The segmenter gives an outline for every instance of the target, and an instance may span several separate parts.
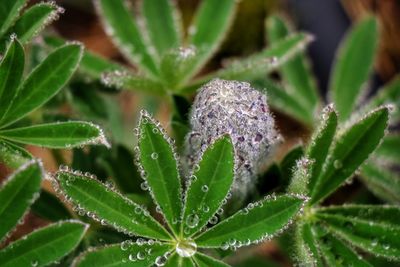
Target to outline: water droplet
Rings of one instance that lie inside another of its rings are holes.
[[[31,262],[31,266],[34,267],[38,266],[38,261],[36,260],[32,260]]]
[[[136,256],[138,260],[144,260],[146,255],[145,254],[144,252],[140,251],[139,251]]]
[[[338,169],[342,168],[343,165],[341,161],[337,160],[335,160],[334,163],[334,168]]]
[[[204,192],[208,192],[209,189],[207,185],[203,185],[201,188],[202,191]]]
[[[193,256],[196,252],[197,250],[197,246],[195,242],[191,240],[183,240],[178,242],[175,249],[178,255],[182,257],[189,257]]]
[[[151,154],[151,158],[155,160],[158,159],[158,154],[155,152],[154,152]]]
[[[204,205],[202,209],[204,213],[205,211],[205,213],[209,212],[210,208],[206,205]]]
[[[191,228],[195,228],[198,225],[199,221],[199,216],[196,214],[192,214],[190,215],[186,218],[186,222],[187,226]]]
[[[218,222],[218,217],[216,216],[214,216],[210,218],[209,223],[213,225],[217,224]]]
[[[377,239],[373,239],[371,242],[371,245],[374,247],[378,245],[378,240]]]
[[[145,180],[144,182],[142,182],[140,186],[142,190],[147,191],[149,188],[148,184]]]
[[[128,259],[133,262],[137,260],[136,259],[135,255],[131,254],[129,254]]]
[[[163,266],[165,265],[167,261],[167,257],[163,255],[164,256],[158,256],[155,261],[156,266]]]

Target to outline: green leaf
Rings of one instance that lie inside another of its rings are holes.
[[[130,11],[123,0],[96,0],[95,3],[97,9],[108,33],[113,38],[114,42],[120,49],[124,56],[134,64],[139,66],[144,70],[152,74],[157,74],[158,71],[154,61],[149,52],[137,25],[133,17],[133,12]]]
[[[78,66],[82,55],[82,49],[81,45],[71,44],[58,48],[53,52],[39,65],[33,70],[29,76],[23,83],[18,90],[18,94],[15,96],[2,120],[0,122],[1,127],[4,127],[20,119],[29,113],[41,106],[56,94],[65,84],[70,78]]]
[[[179,23],[177,7],[173,3],[172,1],[166,0],[148,0],[142,2],[143,13],[149,36],[153,46],[160,57],[167,51],[172,48],[176,48],[180,44],[181,38],[181,31],[182,25]]]
[[[210,266],[217,267],[229,267],[229,265],[225,263],[210,257],[204,254],[198,252],[198,253],[195,254],[194,259],[198,267],[206,267]]]
[[[379,147],[378,147],[374,153],[374,156],[379,157],[377,158],[382,159],[386,162],[388,161],[392,163],[397,164],[400,162],[400,152],[398,148],[400,147],[400,134],[398,133],[392,133],[384,137],[382,142]]]
[[[43,175],[42,164],[35,160],[32,160],[23,165],[4,181],[0,189],[0,216],[1,220],[0,235],[0,241],[5,238],[7,234],[16,226],[18,222],[24,215],[29,207],[35,200],[38,196],[38,192],[40,189],[41,180]]]
[[[312,195],[312,199],[310,204],[316,203],[325,198],[337,189],[347,178],[351,177],[354,173],[376,148],[383,137],[387,128],[389,112],[387,107],[382,107],[371,112],[344,131],[337,139],[329,154],[329,158],[323,167],[323,171],[319,177]]]
[[[188,185],[188,189],[186,193],[184,214],[183,219],[182,229],[185,236],[191,236],[200,230],[210,219],[222,205],[231,187],[234,176],[234,149],[229,136],[224,136],[216,141],[206,150],[198,163],[194,165],[193,173],[189,178]]]
[[[361,169],[361,179],[371,192],[380,198],[389,202],[394,203],[400,204],[400,177],[397,172],[393,172],[389,170],[383,166],[379,166],[372,161],[367,162],[369,163],[363,165]]]
[[[336,131],[338,120],[337,114],[333,106],[334,105],[328,105],[323,111],[321,121],[318,128],[314,134],[312,138],[310,143],[307,148],[306,155],[309,159],[314,161],[312,165],[312,171],[308,187],[310,195],[314,194],[318,180],[321,174],[323,166],[327,159],[328,153],[334,138]]]
[[[150,216],[147,210],[123,196],[112,188],[104,185],[90,176],[86,176],[78,172],[72,172],[68,170],[64,171],[60,170],[57,174],[57,178],[61,190],[70,198],[72,203],[83,211],[99,220],[103,224],[109,225],[124,232],[151,238],[165,240],[169,240],[170,236],[160,224]]]
[[[239,244],[248,245],[255,242],[271,239],[276,234],[282,231],[291,221],[298,212],[304,203],[304,199],[299,196],[283,195],[278,197],[274,196],[268,197],[262,201],[250,204],[245,208],[195,238],[196,244],[201,247],[216,248],[220,247],[225,249]]]
[[[19,167],[28,161],[32,159],[32,155],[24,149],[20,147],[8,142],[4,140],[0,140],[0,162],[4,163],[7,166],[11,168],[15,169]]]
[[[169,257],[167,263],[163,266],[168,267],[197,267],[193,261],[192,258],[186,257],[180,257],[176,252]],[[196,254],[197,256],[197,253]]]
[[[372,69],[377,46],[378,36],[377,22],[375,18],[371,16],[364,19],[353,28],[342,43],[337,55],[336,61],[333,67],[329,88],[331,96],[335,104],[339,114],[339,119],[343,122],[349,118],[357,102],[358,98],[362,93],[363,86],[367,81]]]
[[[398,107],[400,107],[400,76],[398,75],[388,83],[378,90],[378,93],[365,105],[365,109],[370,110],[384,104],[394,104],[396,108],[395,108],[391,114],[391,123],[397,123],[400,119],[400,111]]]
[[[302,222],[297,225],[295,235],[295,239],[296,259],[299,263],[300,266],[319,266],[317,267],[323,266],[320,256],[319,245],[316,239],[317,238],[311,225],[307,223]]]
[[[293,168],[293,173],[291,177],[291,182],[288,187],[287,191],[294,194],[298,194],[307,195],[308,193],[308,189],[307,187],[311,177],[312,173],[313,161],[306,157],[303,157],[296,161],[296,165]]]
[[[138,146],[139,150],[136,155],[143,169],[142,176],[146,183],[152,196],[156,203],[160,208],[168,224],[176,235],[179,231],[180,226],[178,222],[181,218],[182,204],[182,191],[180,178],[177,165],[178,161],[176,153],[171,140],[166,133],[150,116],[147,112],[142,111],[140,121],[138,128]]]
[[[4,267],[21,266],[45,266],[58,260],[69,253],[71,251],[78,245],[89,226],[79,221],[72,221],[61,221],[35,231],[23,238],[11,244],[7,247],[0,251],[0,266]]]
[[[164,86],[160,82],[146,76],[134,74],[128,72],[114,71],[110,72],[104,73],[102,77],[102,81],[105,85],[110,86],[114,86],[118,88],[127,89],[129,90],[145,92],[146,94],[163,95],[165,92]]]
[[[34,203],[31,208],[34,213],[44,219],[51,221],[65,220],[71,218],[71,214],[65,206],[57,197],[45,190],[41,190],[40,196]]]
[[[343,243],[340,239],[336,238],[332,235],[324,232],[323,240],[319,244],[326,263],[329,266],[343,266],[366,267],[371,267],[372,265],[367,262],[350,247]]]
[[[0,130],[0,138],[3,138],[12,141],[25,144],[38,145],[43,147],[56,148],[69,148],[81,146],[89,144],[103,144],[109,147],[109,145],[100,127],[91,123],[75,121],[76,122],[60,122],[45,124],[31,126],[6,130]]]
[[[8,31],[11,33],[15,33],[18,38],[22,43],[26,43],[30,41],[34,37],[39,34],[40,31],[55,20],[57,20],[60,14],[64,12],[64,10],[53,3],[40,3],[33,6],[26,10],[22,16],[18,19],[13,27]]]
[[[252,85],[258,90],[267,94],[268,98],[268,103],[274,108],[285,114],[290,116],[308,126],[312,126],[314,122],[314,117],[303,107],[299,103],[296,99],[292,96],[281,86],[270,80],[264,78],[262,79],[257,79],[252,82]]]
[[[2,0],[0,3],[0,36],[2,36],[14,22],[18,17],[20,11],[24,6],[26,4],[27,0]]]
[[[349,204],[338,206],[334,206],[318,208],[318,214],[339,215],[345,217],[355,218],[367,221],[383,223],[395,225],[400,225],[400,209],[398,206],[388,205],[371,205]]]
[[[236,2],[232,0],[221,0],[217,1],[211,0],[203,0],[195,15],[194,20],[189,28],[189,43],[198,49],[199,54],[197,57],[197,64],[193,65],[188,71],[187,77],[190,77],[197,72],[212,55],[213,55],[227,33],[230,23],[232,22],[235,11]]]
[[[388,258],[392,260],[400,260],[400,226],[399,221],[395,224],[388,223],[387,221],[380,221],[378,217],[373,221],[368,215],[367,220],[357,217],[345,217],[341,215],[320,213],[315,214],[327,225],[327,229],[331,232],[345,240],[351,244],[371,253],[380,256]],[[395,219],[398,221],[398,217]]]
[[[0,123],[3,118],[12,100],[17,93],[17,90],[23,75],[25,58],[23,48],[19,41],[13,38],[5,54],[1,61],[0,66]]]
[[[110,61],[103,57],[97,54],[91,52],[87,50],[85,50],[78,70],[89,76],[95,79],[100,79],[103,73],[108,72],[119,70],[120,71],[126,71],[125,67],[115,62]],[[67,42],[60,37],[52,36],[44,36],[43,38],[46,44],[51,47],[56,48],[66,44]]]
[[[318,92],[316,82],[311,71],[309,62],[307,60],[304,54],[300,54],[291,59],[287,63],[283,64],[281,68],[283,76],[283,80],[288,83],[285,87],[290,95],[294,97],[310,114],[312,116],[319,102]],[[275,16],[270,16],[266,23],[267,32],[269,41],[273,44],[283,39],[289,35],[289,27],[281,17]]]
[[[104,267],[125,266],[136,267],[151,266],[155,263],[156,259],[171,250],[171,247],[164,244],[157,244],[150,245],[146,243],[141,245],[127,241],[124,241],[123,243],[92,249],[85,252],[76,258],[73,266],[82,267]]]

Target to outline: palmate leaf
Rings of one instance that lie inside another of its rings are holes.
[[[308,186],[309,192],[311,195],[314,193],[316,184],[322,171],[323,165],[327,158],[329,149],[335,135],[338,121],[337,114],[333,106],[334,105],[328,105],[323,111],[323,113],[319,127],[314,134],[311,141],[309,146],[307,148],[306,155],[309,159],[314,161],[312,165],[312,172]]]
[[[315,80],[311,72],[309,64],[303,54],[299,54],[281,66],[281,70],[284,80],[287,84],[288,93],[308,111],[312,117],[315,109],[319,103],[318,92]],[[268,40],[273,44],[289,35],[289,25],[281,18],[277,16],[270,16],[266,22],[266,25]]]
[[[32,160],[23,165],[10,176],[6,180],[2,185],[0,189],[0,216],[1,220],[0,233],[0,241],[4,239],[9,232],[16,226],[19,220],[23,217],[30,205],[34,202],[38,195],[43,174],[41,163],[35,160]]]
[[[82,53],[82,46],[74,44],[70,44],[59,48],[53,52],[39,65],[33,70],[26,80],[22,83],[17,91],[14,92],[13,100],[6,104],[5,113],[0,121],[0,129],[20,119],[29,113],[41,106],[57,93],[65,84],[70,78],[76,69],[80,61]]]
[[[312,40],[312,36],[302,33],[293,34],[267,48],[262,51],[245,58],[239,60],[235,60],[220,70],[208,75],[203,76],[198,79],[193,81],[188,87],[183,90],[184,93],[194,92],[200,85],[205,83],[216,77],[229,80],[243,80],[250,81],[257,80],[264,77],[268,73],[276,69],[286,62],[292,57],[304,49]]]
[[[150,116],[147,112],[142,111],[138,129],[138,146],[139,150],[136,155],[140,164],[139,169],[143,168],[142,175],[156,204],[159,206],[168,224],[175,234],[179,233],[180,226],[179,222],[181,217],[182,205],[182,191],[181,182],[178,170],[178,161],[176,152],[171,140],[166,133]]]
[[[23,238],[12,243],[0,251],[0,266],[4,267],[23,266],[45,266],[58,260],[67,254],[77,246],[88,228],[88,225],[81,223],[83,222],[71,220],[72,221],[61,221],[35,231]]]
[[[388,120],[389,112],[387,107],[382,107],[369,113],[363,118],[355,123],[338,136],[329,153],[328,159],[325,163],[323,170],[315,184],[315,188],[312,195],[310,205],[319,202],[334,191],[351,176],[376,148],[383,137],[388,124]]]
[[[23,15],[16,21],[12,28],[8,30],[10,34],[14,33],[22,43],[26,43],[34,37],[45,27],[54,21],[58,19],[59,15],[65,11],[53,3],[40,3],[35,5],[34,5],[25,11]]]
[[[168,260],[164,266],[167,267],[197,267],[193,261],[193,259],[188,257],[182,258],[184,257],[180,257],[177,253],[173,253],[168,259]]]
[[[326,224],[329,231],[345,240],[354,246],[358,247],[373,254],[395,260],[400,260],[400,223],[398,217],[391,217],[393,214],[385,214],[378,217],[373,217],[368,215],[368,208],[359,210],[360,216],[343,216],[340,211],[336,215],[335,213],[317,212],[316,216]],[[394,208],[385,210],[391,212]],[[394,216],[399,214],[398,209]],[[367,215],[363,215],[363,212],[367,212]],[[382,207],[376,207],[377,210]],[[393,220],[397,220],[394,223]]]
[[[158,73],[157,67],[146,46],[138,26],[133,17],[133,13],[128,8],[125,1],[121,0],[95,0],[95,5],[109,35],[111,35],[115,44],[119,47],[126,58],[134,64],[139,66],[143,70],[154,75]]]
[[[198,164],[195,165],[193,173],[189,178],[188,187],[185,198],[185,206],[182,225],[184,236],[191,236],[200,230],[218,210],[221,206],[223,201],[226,197],[232,185],[234,174],[234,155],[233,146],[229,137],[225,136],[218,140],[205,151]]]
[[[148,211],[134,202],[118,193],[113,188],[107,187],[92,177],[84,175],[78,172],[72,172],[68,170],[60,170],[57,174],[57,179],[60,188],[66,196],[70,198],[73,204],[93,218],[98,219],[102,224],[106,224],[111,226],[122,232],[163,240],[167,240],[171,237],[160,224],[150,216]]]
[[[125,243],[112,245],[93,249],[91,249],[83,253],[75,259],[74,266],[81,267],[89,267],[96,266],[100,267],[123,266],[139,267],[146,266],[151,266],[155,263],[157,258],[162,256],[173,248],[167,245],[157,243],[150,245],[148,243],[139,245],[136,243],[131,242],[131,243],[125,241]]]
[[[15,169],[32,159],[32,155],[24,149],[18,146],[8,142],[4,140],[0,140],[0,161],[9,167]]]
[[[281,231],[289,224],[293,218],[299,211],[303,205],[305,200],[303,196],[289,195],[276,196],[268,197],[259,202],[249,204],[247,208],[241,210],[234,215],[230,217],[196,237],[195,242],[199,247],[210,248],[220,248],[227,249],[230,247],[239,247],[242,245],[247,245],[264,240],[268,240]]]
[[[182,34],[182,26],[178,17],[178,12],[172,1],[168,0],[150,0],[142,2],[142,11],[145,20],[146,26],[151,42],[154,47],[160,59],[164,53],[170,49],[178,47],[181,42]]]
[[[35,145],[52,148],[68,148],[86,145],[87,144],[103,144],[109,147],[109,145],[102,131],[98,126],[91,123],[75,121],[77,122],[61,122],[38,125],[6,130],[0,130],[0,138],[19,143]]]
[[[378,38],[377,21],[373,16],[365,18],[353,28],[346,38],[342,43],[337,56],[335,65],[334,65],[329,88],[332,99],[335,104],[339,114],[339,120],[342,122],[349,118],[357,102],[358,98],[362,92],[363,86],[367,81],[373,66],[374,56],[376,51]]]

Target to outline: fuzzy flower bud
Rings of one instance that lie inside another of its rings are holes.
[[[248,192],[254,188],[256,182],[256,178],[261,166],[265,163],[267,158],[271,153],[280,136],[274,126],[274,120],[268,108],[266,95],[261,93],[253,88],[248,83],[235,81],[228,81],[219,79],[215,79],[202,87],[199,91],[195,99],[191,113],[191,131],[187,136],[189,161],[193,164],[197,161],[202,153],[214,139],[225,133],[230,134],[235,150],[235,156],[236,160],[235,169],[235,178],[231,193],[242,199]]]

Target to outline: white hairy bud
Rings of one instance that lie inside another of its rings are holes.
[[[249,191],[253,189],[256,183],[256,178],[260,168],[271,154],[280,137],[274,125],[274,119],[268,108],[266,95],[252,88],[249,83],[234,81],[228,81],[219,79],[215,79],[205,85],[199,90],[194,102],[191,114],[190,121],[192,130],[188,135],[187,139],[189,160],[192,164],[196,162],[202,153],[214,139],[226,133],[231,136],[235,151],[236,164],[235,165],[235,180],[232,189],[232,193],[240,198],[245,196]]]

